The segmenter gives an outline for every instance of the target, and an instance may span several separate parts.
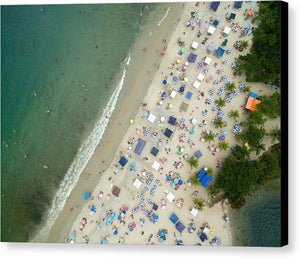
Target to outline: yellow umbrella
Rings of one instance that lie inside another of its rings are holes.
[[[180,59],[177,59],[176,62],[178,65],[180,63]]]
[[[133,124],[134,122],[134,120],[132,119],[130,119],[130,124]]]
[[[173,104],[170,103],[169,106],[169,108],[173,108]]]
[[[245,146],[248,147],[248,142],[247,143],[246,141]]]
[[[188,78],[186,77],[184,77],[184,81],[187,82],[188,82]]]

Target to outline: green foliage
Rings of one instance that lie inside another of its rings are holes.
[[[253,111],[255,112],[250,112],[249,115],[248,119],[249,123],[256,125],[264,125],[264,124],[266,121],[267,120],[263,118],[263,113],[258,111]]]
[[[244,160],[249,157],[250,153],[246,147],[244,146],[236,145],[233,150],[232,153],[235,158],[239,160]]]
[[[241,43],[241,47],[244,49],[247,49],[249,45],[248,41],[244,41],[244,39]]]
[[[280,141],[281,139],[281,131],[278,127],[278,126],[274,127],[273,127],[271,131],[268,133],[266,134],[272,138],[272,143],[274,143],[276,141]]]
[[[261,126],[258,127],[250,123],[249,124],[247,130],[243,133],[238,135],[238,139],[239,138],[244,141],[247,141],[251,147],[258,147],[261,143],[266,133],[265,134],[265,129]]]
[[[216,102],[220,108],[224,107],[226,104],[225,100],[220,97],[217,101],[216,99]]]
[[[199,186],[200,184],[199,180],[198,179],[196,174],[192,176],[189,180],[190,183],[195,186]]]
[[[251,52],[245,56],[238,57],[245,63],[246,77],[246,81],[251,82],[279,82],[280,76],[281,53],[280,50],[280,25],[281,21],[280,16],[281,1],[261,1],[259,4],[259,13],[257,17],[259,21],[259,25],[253,32],[253,43]]]
[[[221,128],[224,126],[224,121],[220,118],[218,118],[214,120],[214,125],[216,129]]]
[[[239,114],[238,110],[233,110],[231,111],[230,112],[230,117],[231,117],[236,120],[238,117],[239,119]]]
[[[217,177],[215,183],[211,188],[213,194],[214,193],[219,190],[222,190],[225,194],[225,198],[227,198],[232,207],[238,209],[244,205],[244,197],[253,193],[259,186],[267,184],[274,179],[280,177],[280,146],[278,146],[265,153],[256,161],[247,162],[246,160],[242,161],[238,161],[232,156],[227,157],[223,162],[222,171]]]
[[[277,92],[270,96],[263,95],[261,103],[257,104],[257,107],[260,112],[272,119],[274,119],[280,116],[281,112],[281,95]]]
[[[194,207],[199,210],[202,211],[205,206],[204,201],[203,199],[193,199]]]
[[[199,167],[198,166],[198,161],[196,157],[195,156],[191,156],[187,161],[189,164],[191,168],[191,169]]]
[[[206,133],[204,136],[204,139],[210,143],[210,142],[214,140],[214,133],[212,132],[208,132],[210,133]]]
[[[206,171],[207,175],[208,175],[212,176],[213,174],[213,170],[210,166]]]
[[[223,142],[220,142],[219,146],[221,150],[222,150],[226,151],[229,147],[229,144],[225,141],[221,141]]]
[[[251,88],[249,86],[245,86],[243,89],[243,92],[248,93],[252,92],[251,91]]]
[[[236,83],[232,82],[230,83],[226,86],[226,90],[230,91],[228,92],[233,92],[236,88],[235,84]]]

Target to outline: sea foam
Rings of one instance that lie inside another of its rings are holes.
[[[160,26],[161,24],[165,19],[168,15],[169,11],[170,11],[171,7],[169,6],[163,18],[159,21],[157,25]]]
[[[93,154],[103,135],[108,124],[110,118],[115,108],[118,98],[123,86],[126,74],[126,66],[124,66],[122,76],[119,82],[102,113],[101,117],[97,121],[91,133],[87,138],[82,144],[77,153],[73,161],[69,167],[52,201],[52,203],[44,222],[34,236],[29,242],[44,242],[48,235],[59,214],[63,209],[67,199],[73,189],[78,181],[80,176]],[[126,65],[129,66],[131,58],[130,54],[127,58]]]

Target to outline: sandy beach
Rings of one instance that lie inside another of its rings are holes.
[[[233,222],[227,223],[224,219],[224,213],[230,215],[230,209],[228,205],[220,203],[210,207],[206,188],[189,184],[190,177],[205,167],[213,168],[213,181],[219,172],[222,161],[230,152],[230,148],[226,151],[218,150],[219,138],[226,129],[226,141],[231,148],[238,142],[232,132],[235,125],[247,118],[244,108],[249,94],[242,91],[242,84],[250,86],[251,91],[261,95],[274,93],[277,89],[273,89],[261,83],[247,83],[244,76],[234,77],[232,66],[238,56],[247,54],[249,48],[241,52],[235,49],[233,45],[238,40],[247,40],[251,44],[251,31],[245,36],[241,38],[241,30],[252,24],[250,19],[245,19],[244,10],[253,7],[255,12],[258,8],[255,2],[244,2],[242,9],[233,8],[233,2],[222,2],[216,11],[210,10],[210,2],[197,3],[173,3],[165,18],[155,31],[138,39],[132,51],[131,64],[126,68],[128,78],[120,97],[120,103],[115,110],[105,135],[69,197],[45,242],[53,242],[127,244],[176,245],[179,241],[184,245],[201,245],[206,246],[215,245],[228,246],[232,245],[232,235],[230,226]],[[227,80],[235,83],[237,90],[223,108],[214,110],[215,102],[221,97],[225,99],[228,94],[226,90],[221,91]],[[193,208],[192,195],[197,190],[196,197],[204,199],[206,204],[203,210],[194,215],[190,212]],[[186,159],[199,150],[203,154],[198,160],[198,169],[191,169]],[[221,47],[227,51],[219,58],[206,49],[211,42],[216,48]],[[174,212],[185,227],[181,234],[169,218]],[[212,143],[201,141],[201,134],[206,131],[212,131],[216,136]],[[212,123],[215,117],[220,115],[221,110],[225,126],[221,129],[216,129]],[[267,120],[265,127],[267,133],[275,125],[281,126],[279,120]],[[140,138],[145,144],[139,156],[134,151]],[[240,117],[236,121],[227,115],[233,110],[239,110]],[[207,235],[207,240],[202,242],[197,235],[204,230]],[[197,55],[196,61],[186,63],[191,52]],[[118,164],[122,156],[128,161],[123,168]],[[227,21],[225,16],[236,13],[235,20]],[[264,141],[267,149],[272,144],[270,138],[266,137]],[[170,139],[164,133],[166,128],[173,130]],[[177,119],[175,125],[168,123],[171,116]],[[226,26],[230,28],[229,34],[224,36],[223,31]],[[212,24],[217,17],[221,17],[218,26]],[[216,29],[212,35],[207,32],[210,26]],[[84,201],[84,196],[87,191],[90,195],[89,199]],[[159,151],[155,157],[151,152],[154,148]],[[179,37],[184,43],[184,47],[178,44]],[[169,202],[170,192],[176,196]],[[221,46],[224,39],[228,40],[226,46]],[[197,47],[191,48],[193,42],[199,43]],[[199,72],[205,77],[198,81]],[[193,86],[196,80],[201,84],[197,87]],[[205,63],[205,57],[211,58],[210,62]],[[141,184],[138,189],[132,183]],[[191,19],[193,24],[186,26]],[[232,52],[226,53],[230,47]],[[144,59],[138,59],[141,54]],[[186,104],[185,110],[181,104]],[[202,21],[197,21],[198,16]]]

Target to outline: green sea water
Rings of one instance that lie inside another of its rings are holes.
[[[165,12],[160,4],[107,4],[105,5],[80,5],[2,6],[1,11],[1,202],[1,240],[8,242],[27,241],[32,233],[42,221],[45,211],[50,205],[54,194],[83,142],[91,133],[97,119],[101,114],[116,86],[115,77],[118,74],[139,31],[140,25],[147,22],[147,17],[154,17]]]
[[[231,216],[231,224],[233,232],[233,245],[238,246],[272,247],[279,247],[281,243],[280,235],[281,236],[281,225],[281,210],[280,187],[280,182],[277,180],[266,186],[259,189],[251,196],[247,197],[247,205],[239,210],[237,211],[232,211]]]

